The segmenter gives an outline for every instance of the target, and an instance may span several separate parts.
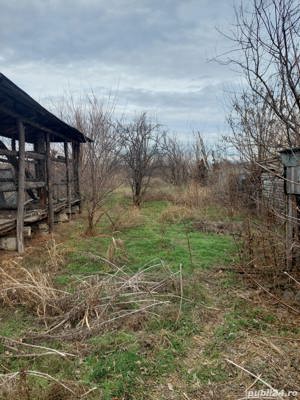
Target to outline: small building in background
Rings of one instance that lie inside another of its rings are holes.
[[[284,168],[284,184],[286,199],[286,233],[287,255],[287,265],[289,266],[293,265],[295,260],[299,257],[299,233],[300,211],[300,147],[293,148],[282,150],[280,153],[281,160]]]
[[[271,211],[285,224],[286,234],[286,255],[287,267],[291,266],[295,263],[295,259],[299,257],[299,233],[300,211],[300,146],[294,148],[284,149],[279,152],[278,157],[260,162],[261,170],[261,184],[262,188],[261,193],[261,199],[263,206]]]
[[[261,187],[261,195],[259,200],[263,208],[268,209],[272,211],[279,216],[281,215],[284,217],[286,210],[286,199],[284,183],[284,167],[281,160],[280,156],[269,159],[258,162],[261,169],[260,179]]]

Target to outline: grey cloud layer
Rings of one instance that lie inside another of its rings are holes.
[[[20,84],[23,78],[17,74],[17,66],[32,66],[26,73],[33,76],[30,80],[34,86],[33,70],[44,69],[44,75],[52,74],[61,69],[57,78],[57,89],[63,85],[63,81],[72,83],[71,74],[92,85],[103,85],[109,88],[116,80],[120,80],[119,94],[125,96],[127,102],[133,106],[153,109],[160,108],[168,114],[166,119],[171,120],[174,109],[182,115],[195,114],[198,109],[201,116],[201,107],[209,115],[209,109],[218,108],[216,101],[222,90],[222,81],[229,81],[233,79],[233,72],[214,63],[208,63],[207,59],[224,50],[229,44],[215,31],[215,26],[226,27],[233,15],[231,2],[225,0],[65,0],[0,0],[1,9],[0,20],[0,42],[1,46],[0,63],[5,71],[14,71]],[[155,86],[149,89],[149,81],[157,79]],[[174,121],[178,120],[174,114]],[[19,68],[24,72],[25,68]]]

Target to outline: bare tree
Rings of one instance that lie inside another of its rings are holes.
[[[282,147],[288,145],[285,134],[285,129],[282,123],[277,117],[266,99],[258,96],[256,92],[243,90],[241,95],[234,94],[231,100],[231,110],[227,120],[233,134],[224,138],[226,142],[232,144],[239,154],[242,159],[254,164],[267,159],[273,158]]]
[[[88,95],[76,102],[72,99],[65,104],[69,120],[77,128],[92,140],[83,146],[81,162],[81,183],[87,214],[88,224],[86,233],[90,234],[94,234],[96,225],[105,213],[104,207],[108,197],[120,184],[118,173],[120,166],[121,138],[118,134],[118,131],[114,128],[115,124],[113,120],[114,110],[114,103],[110,101],[106,105],[93,94]]]
[[[273,111],[275,116],[284,124],[285,132],[289,146],[299,145],[300,139],[299,132],[300,118],[300,5],[299,0],[251,0],[250,5],[242,5],[236,11],[236,28],[229,37],[237,47],[236,51],[237,57],[228,56],[226,63],[233,63],[241,68],[253,92],[264,100]]]
[[[167,181],[174,185],[178,186],[186,183],[189,178],[190,172],[190,163],[188,151],[186,147],[183,143],[179,142],[175,136],[171,137],[165,134],[163,142],[163,169],[164,175]]]
[[[205,185],[207,184],[209,167],[209,158],[212,154],[212,150],[208,149],[208,147],[205,143],[203,137],[199,131],[194,132],[194,133],[194,140],[192,146],[192,151],[195,158],[194,177],[200,184]]]
[[[156,162],[161,153],[162,146],[161,148],[162,135],[159,124],[155,124],[150,120],[145,112],[143,112],[132,122],[128,124],[119,124],[119,130],[123,147],[122,158],[128,173],[128,178],[132,191],[134,205],[139,207],[147,190],[156,165]]]

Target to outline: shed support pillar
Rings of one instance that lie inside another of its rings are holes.
[[[66,164],[66,179],[67,199],[67,211],[69,215],[69,219],[71,219],[71,215],[72,211],[71,207],[72,205],[71,200],[72,194],[71,189],[70,170],[70,164],[69,151],[69,147],[68,142],[64,142],[64,149]]]
[[[72,142],[72,154],[73,174],[74,190],[75,198],[80,200],[79,206],[81,212],[81,203],[80,182],[79,174],[80,168],[80,143],[76,142]]]
[[[297,208],[295,202],[295,195],[289,194],[287,196],[287,210],[286,233],[286,266],[289,271],[292,268],[294,260],[294,242],[297,236]]]
[[[46,182],[46,168],[45,164],[46,160],[42,160],[36,160],[35,169],[35,176],[37,180],[42,182]],[[36,142],[34,144],[34,150],[36,153],[45,155],[45,143],[44,139],[42,134],[42,136],[37,138]],[[46,189],[47,188],[43,187],[37,189],[39,197],[40,207],[42,208],[46,208],[46,204],[47,196]]]
[[[18,185],[17,208],[17,223],[16,227],[17,245],[17,250],[20,254],[24,252],[24,215],[25,193],[25,128],[22,121],[18,120],[17,122],[19,143],[18,162]]]
[[[51,163],[50,142],[50,134],[46,132],[46,164],[47,180],[48,202],[48,215],[49,233],[53,232],[54,226],[54,218],[53,197],[53,185],[52,168]]]

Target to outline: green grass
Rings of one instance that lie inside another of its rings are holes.
[[[201,318],[202,304],[210,305],[211,300],[207,293],[204,285],[198,278],[197,272],[217,266],[231,263],[235,258],[236,246],[231,236],[205,233],[194,231],[191,221],[168,223],[160,223],[160,215],[170,204],[166,201],[147,201],[141,209],[143,223],[113,232],[109,218],[103,218],[99,223],[97,237],[87,237],[83,235],[84,225],[81,219],[73,222],[73,228],[69,230],[65,245],[68,250],[67,263],[55,276],[55,284],[61,288],[71,288],[77,284],[76,277],[102,272],[109,272],[113,269],[96,256],[105,257],[113,236],[123,241],[124,248],[114,261],[119,265],[126,264],[127,271],[136,271],[147,264],[155,263],[161,260],[172,269],[176,271],[182,266],[184,278],[184,296],[190,300],[183,302],[180,316],[178,312],[178,304],[156,310],[157,315],[147,319],[138,330],[115,331],[93,337],[84,343],[86,354],[76,360],[59,358],[55,356],[38,358],[34,360],[13,358],[5,364],[10,370],[30,369],[46,372],[59,379],[78,379],[99,389],[103,400],[122,399],[147,399],[147,389],[154,385],[165,384],[170,374],[176,374],[184,381],[195,381],[205,384],[209,382],[221,382],[227,378],[220,361],[217,351],[211,352],[215,357],[209,356],[213,361],[208,365],[199,366],[193,369],[192,375],[187,372],[187,365],[183,363],[193,345],[193,336],[201,334],[203,327]],[[28,315],[20,310],[19,314],[5,315],[5,323],[0,325],[0,335],[19,337],[34,324]],[[220,331],[215,333],[215,337],[225,340],[232,330],[237,333],[238,328],[232,326],[236,315],[229,315]],[[125,209],[131,207],[130,200],[119,193],[111,199],[111,212],[112,218],[120,205]],[[62,343],[44,343],[57,349],[62,347],[67,351],[72,352],[72,344]],[[209,213],[212,218],[221,218],[221,210],[210,206]],[[50,386],[44,382],[37,381],[37,385],[50,391]]]
[[[89,359],[88,362],[91,369],[90,380],[94,383],[98,383],[102,388],[104,396],[104,399],[111,399],[112,396],[127,396],[132,393],[137,382],[137,378],[142,374],[142,363],[140,354],[138,352],[138,346],[131,345],[124,349],[114,351],[108,355]]]
[[[16,310],[12,308],[8,309],[3,308],[0,312],[0,335],[13,338],[22,336],[26,332],[27,332],[29,328],[33,328],[35,320],[33,316],[20,307]]]
[[[223,278],[220,279],[220,284],[222,288],[227,289],[229,289],[238,286],[239,282],[237,278],[237,274],[233,271],[226,271]]]
[[[222,382],[226,382],[228,379],[228,373],[222,363],[218,362],[219,363],[215,363],[212,365],[205,365],[201,366],[194,371],[192,377],[194,381],[198,381],[202,384],[206,384]]]
[[[300,331],[297,326],[284,327],[281,319],[267,310],[239,297],[243,290],[243,282],[239,275],[232,272],[219,273],[218,267],[229,265],[235,262],[237,250],[236,244],[231,236],[199,232],[194,229],[193,225],[197,217],[210,221],[242,221],[243,215],[231,217],[222,207],[211,205],[191,213],[185,218],[163,218],[163,214],[170,205],[169,201],[147,201],[143,205],[135,223],[111,226],[111,221],[106,216],[98,224],[96,237],[84,236],[85,222],[83,217],[62,226],[64,245],[67,250],[66,262],[53,277],[57,288],[72,290],[78,285],[78,278],[101,272],[110,273],[115,269],[99,258],[105,256],[113,238],[122,240],[125,247],[115,253],[114,263],[125,268],[127,273],[134,272],[145,266],[162,261],[175,272],[181,264],[183,273],[183,301],[179,312],[179,299],[161,307],[153,309],[154,313],[124,320],[124,325],[118,324],[109,332],[101,332],[90,338],[75,342],[47,340],[38,344],[81,355],[73,358],[62,358],[55,355],[30,358],[2,357],[8,349],[0,344],[1,372],[29,369],[44,372],[65,382],[78,380],[87,388],[97,387],[96,391],[88,395],[86,399],[119,400],[147,400],[157,398],[164,400],[186,393],[189,398],[201,398],[210,390],[216,390],[216,395],[225,388],[227,381],[232,381],[234,385],[242,383],[233,381],[233,372],[223,359],[245,350],[243,345],[250,335],[263,335],[298,336]],[[24,337],[28,333],[47,329],[28,308],[20,307],[0,309],[0,335],[16,338]],[[65,398],[65,394],[57,394],[57,385],[30,376],[29,381],[32,398],[39,400],[46,398]],[[131,199],[120,191],[110,198],[109,212],[115,222],[120,211],[131,216]],[[264,378],[271,382],[272,374],[268,377],[270,370],[264,360],[259,360]],[[40,252],[27,260],[28,267],[32,259],[37,266],[41,264]],[[257,370],[257,359],[252,370]],[[169,382],[173,389],[168,388]]]
[[[192,334],[193,330],[186,331],[181,325],[178,329],[171,322],[163,324],[157,321],[153,321],[148,325],[149,332],[141,332],[138,336],[133,332],[118,332],[113,335],[109,334],[93,338],[90,342],[93,347],[92,354],[86,358],[85,363],[88,372],[87,378],[92,384],[97,384],[101,387],[104,399],[111,399],[115,397],[128,398],[134,393],[137,398],[142,398],[143,393],[139,391],[141,385],[151,379],[155,379],[157,383],[164,380],[164,377],[173,371],[181,369],[180,361],[180,357],[184,356],[186,350],[188,346],[188,337]],[[156,333],[156,337],[148,335],[150,334]],[[191,327],[189,321],[187,326]]]
[[[195,232],[185,232],[185,226],[182,224],[174,224],[166,227],[163,232],[160,229],[159,225],[151,227],[147,226],[131,229],[119,236],[125,241],[129,259],[129,265],[135,269],[149,262],[154,259],[160,259],[175,267],[182,263],[184,269],[189,269],[193,266],[195,267],[208,268],[218,263],[229,263],[232,259],[234,244],[231,237]],[[189,236],[191,251],[190,255],[187,234]]]
[[[218,346],[222,346],[224,342],[230,342],[244,335],[245,332],[255,332],[259,333],[267,331],[274,323],[277,319],[274,315],[266,313],[266,311],[258,307],[250,307],[248,302],[242,301],[235,301],[234,304],[233,309],[225,314],[223,324],[217,327],[214,333],[215,343]],[[208,350],[211,351],[211,345]]]
[[[193,231],[190,224],[177,223],[173,224],[160,224],[159,219],[160,213],[168,206],[168,202],[164,201],[153,201],[145,203],[141,211],[145,218],[145,222],[143,225],[125,229],[120,232],[114,234],[115,237],[122,239],[125,245],[126,260],[123,260],[133,272],[147,264],[161,260],[167,263],[171,268],[178,269],[179,265],[182,265],[184,271],[189,271],[193,268],[209,268],[218,264],[228,264],[233,261],[235,253],[236,246],[231,236],[227,235],[209,234]],[[70,254],[68,268],[71,273],[82,274],[96,273],[105,268],[105,264],[98,261],[92,260],[88,253],[105,256],[107,250],[111,240],[112,233],[109,229],[109,224],[104,219],[98,229],[102,236],[87,238],[81,241],[76,240],[76,250]]]

